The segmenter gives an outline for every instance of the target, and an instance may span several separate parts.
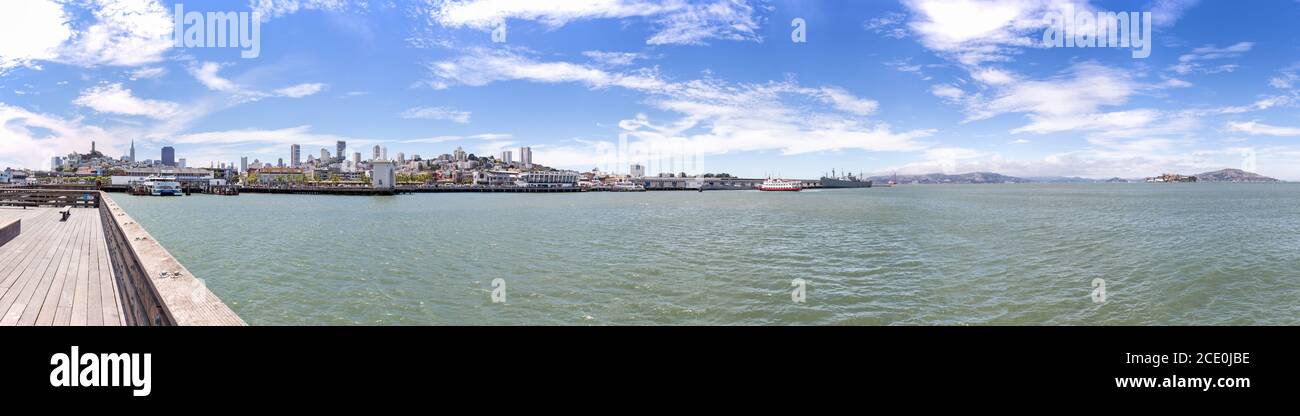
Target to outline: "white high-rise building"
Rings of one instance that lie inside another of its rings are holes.
[[[299,144],[292,144],[291,149],[290,162],[292,167],[298,167],[301,163],[301,148]]]
[[[643,165],[637,164],[631,164],[629,171],[629,176],[636,178],[643,178],[645,175],[645,169]]]
[[[507,165],[511,164],[513,162],[512,157],[512,151],[507,150],[501,152],[500,158],[503,163]]]
[[[320,158],[322,161],[326,161],[330,159],[330,156],[327,148],[322,148],[320,152]]]
[[[459,145],[453,153],[455,161],[460,162],[467,160],[467,154]]]
[[[373,148],[372,155],[372,160],[379,160],[381,155],[381,153],[380,155],[381,149],[379,145],[375,145]]]
[[[186,168],[187,166],[187,159],[185,158],[182,158],[178,159],[178,167],[182,168]]]
[[[387,150],[386,146],[382,146],[380,155],[382,160],[390,160],[387,156]]]
[[[361,153],[359,152],[355,152],[354,151],[352,160],[354,164],[359,165],[361,162]]]
[[[519,149],[520,157],[520,162],[524,168],[532,168],[532,156],[531,147],[522,147]]]

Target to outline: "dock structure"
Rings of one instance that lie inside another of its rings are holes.
[[[0,245],[0,325],[81,325],[104,326],[142,325],[245,325],[243,321],[175,259],[138,224],[109,198],[99,191],[37,190],[26,189],[20,192],[0,191],[0,226],[8,231],[10,225],[16,225],[12,239]]]
[[[120,298],[111,268],[100,216],[95,209],[75,209],[66,221],[60,221],[60,208],[9,208],[0,208],[0,222],[19,220],[23,226],[18,236],[0,248],[0,325],[93,325],[116,326],[125,325]]]

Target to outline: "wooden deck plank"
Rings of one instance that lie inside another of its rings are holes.
[[[82,248],[76,260],[74,268],[70,270],[69,280],[65,282],[60,292],[55,314],[54,325],[69,325],[71,321],[72,305],[75,299],[75,292],[77,284],[80,280],[84,279],[88,272],[88,254],[86,250],[91,244],[88,239]],[[92,230],[88,229],[85,235],[89,237]]]
[[[119,299],[117,295],[115,279],[108,251],[102,222],[97,221],[92,226],[95,231],[94,249],[99,252],[100,271],[99,275],[101,291],[101,312],[104,326],[120,326],[125,324],[123,317],[119,312]]]
[[[55,235],[45,240],[38,250],[43,252],[36,267],[25,270],[0,302],[0,325],[16,325],[22,313],[51,266],[61,254],[60,247],[70,236],[69,228],[75,223],[61,222],[53,229]]]
[[[39,239],[38,244],[32,250],[32,257],[25,266],[16,270],[16,277],[11,275],[10,288],[0,300],[0,325],[15,325],[18,317],[26,305],[20,298],[27,299],[37,286],[33,281],[38,281],[44,273],[57,249],[56,241],[48,238]],[[57,233],[54,240],[58,239],[64,233]],[[12,309],[17,309],[17,314],[11,313]]]
[[[89,278],[88,286],[86,312],[86,319],[87,325],[96,326],[103,326],[102,302],[101,293],[102,286],[101,281],[98,277],[103,271],[101,264],[101,254],[96,250],[91,251],[90,269],[92,272]]]
[[[87,312],[87,301],[89,290],[89,276],[94,273],[94,260],[90,252],[87,251],[85,260],[85,273],[80,272],[75,286],[73,292],[73,301],[71,307],[71,312],[69,321],[69,325],[76,326],[83,326],[88,325]]]
[[[109,255],[100,210],[75,207],[67,222],[59,222],[59,208],[32,208],[24,210],[0,207],[0,220],[21,219],[24,231],[16,238],[0,247],[0,325],[125,325],[125,317]]]
[[[44,238],[44,234],[52,225],[39,215],[24,219],[24,227],[28,228],[20,236],[4,246],[0,248],[0,288],[9,288],[19,275],[15,271],[21,271],[31,259]]]
[[[50,326],[53,322],[59,299],[62,294],[62,288],[70,275],[75,277],[72,270],[82,252],[81,245],[86,239],[89,226],[85,221],[79,220],[73,227],[73,233],[67,245],[61,249],[64,254],[60,260],[59,265],[43,288],[39,286],[33,297],[32,301],[19,319],[19,325],[27,325]]]

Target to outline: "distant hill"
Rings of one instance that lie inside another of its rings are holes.
[[[867,178],[875,183],[882,185],[894,179],[899,184],[985,184],[1008,183],[1139,183],[1145,180],[1141,178],[1123,178],[1115,177],[1107,179],[1094,179],[1078,177],[1064,177],[1058,176],[1022,178],[989,172],[973,172],[960,174],[949,174],[937,173],[910,175],[888,175],[874,176]],[[1198,182],[1276,182],[1280,180],[1237,169],[1224,169],[1220,170],[1193,175]]]
[[[1277,179],[1238,169],[1223,169],[1217,171],[1201,173],[1194,175],[1199,182],[1278,182]]]
[[[1078,177],[1046,176],[1048,177],[1030,177],[1024,178],[1028,181],[1038,183],[1094,183],[1099,181],[1094,179]]]
[[[1002,183],[1031,183],[1031,180],[988,172],[972,172],[974,173],[956,174],[951,175],[939,173],[912,175],[882,176],[868,178],[878,184],[883,184],[893,180],[900,184],[979,184]]]

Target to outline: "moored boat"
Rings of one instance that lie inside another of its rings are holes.
[[[790,181],[779,179],[772,179],[768,178],[762,183],[759,188],[760,191],[799,191],[802,189],[802,185],[796,181]]]
[[[173,177],[151,176],[140,184],[145,192],[153,196],[174,196],[183,195],[180,183]]]

